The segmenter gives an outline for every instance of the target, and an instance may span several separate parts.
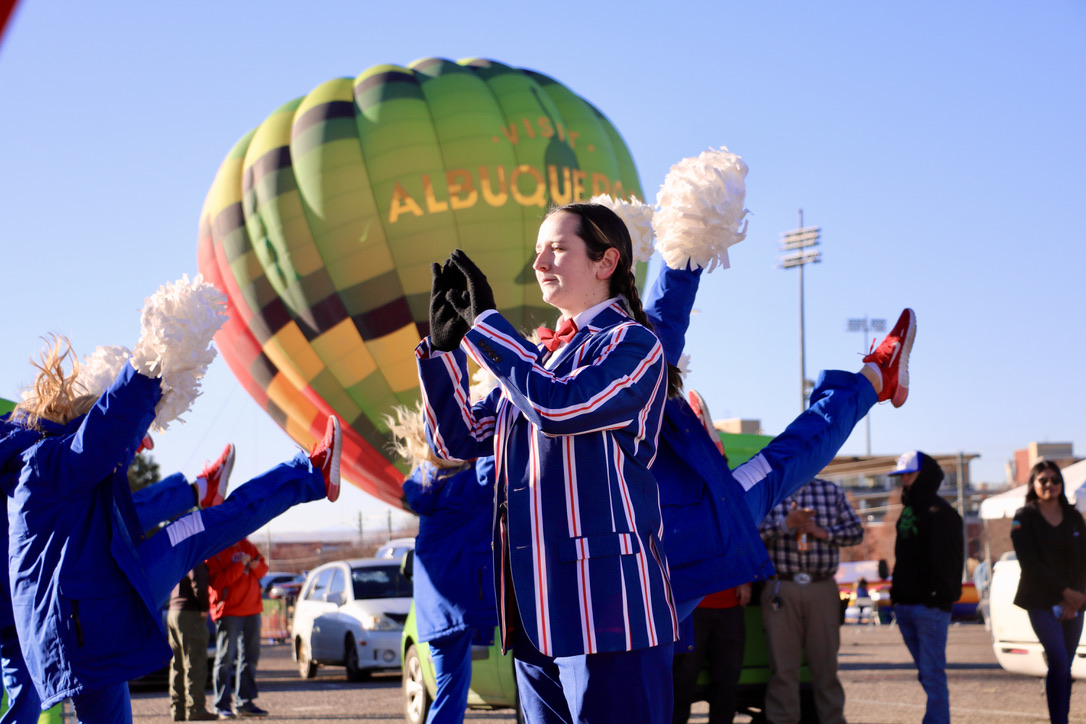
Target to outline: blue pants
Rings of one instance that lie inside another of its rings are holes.
[[[743,498],[756,522],[761,522],[773,508],[809,482],[831,461],[847,440],[856,425],[877,401],[877,394],[870,382],[860,374],[828,369],[821,373],[811,395],[810,406],[753,458],[735,468],[733,475],[746,491]]]
[[[15,626],[13,625],[0,630],[0,660],[2,660],[3,685],[8,697],[8,708],[0,717],[0,724],[36,724],[41,713],[40,701],[24,661]]]
[[[216,652],[213,674],[213,685],[215,708],[220,711],[231,711],[234,692],[237,692],[237,703],[239,707],[251,703],[258,695],[255,674],[259,660],[261,619],[260,614],[245,616],[224,616],[217,621]]]
[[[583,724],[621,720],[625,724],[666,724],[671,721],[673,704],[672,675],[673,644],[669,643],[634,651],[610,652],[564,657],[551,657],[541,654],[531,643],[527,635],[518,635],[513,649],[520,702],[527,724]]]
[[[1056,618],[1051,609],[1028,609],[1029,620],[1034,631],[1045,652],[1048,665],[1045,688],[1050,719],[1053,724],[1066,724],[1068,720],[1072,682],[1071,668],[1083,628],[1083,615],[1079,615],[1069,621],[1061,622]]]
[[[433,702],[427,717],[426,724],[458,724],[463,721],[472,676],[471,657],[472,629],[462,631],[428,642],[435,670],[436,690]]]
[[[922,722],[926,724],[950,724],[949,695],[945,670],[947,634],[951,613],[936,608],[913,604],[894,604],[894,615],[905,643],[918,669],[918,678],[927,696],[926,710]]]
[[[103,688],[86,691],[71,698],[80,724],[96,724],[100,722],[110,722],[114,724],[133,724],[130,695],[127,682],[120,682]]]
[[[205,560],[237,542],[295,505],[325,497],[324,481],[320,471],[313,468],[306,454],[300,451],[292,460],[279,465],[236,488],[224,502],[219,505],[192,513],[175,521],[141,545],[138,549],[156,606],[161,607],[166,603],[173,588],[198,562]]]

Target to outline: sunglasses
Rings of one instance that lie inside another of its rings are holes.
[[[1043,486],[1044,485],[1061,485],[1062,483],[1058,478],[1052,477],[1038,477],[1035,482]]]

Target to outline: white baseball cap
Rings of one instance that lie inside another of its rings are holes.
[[[901,475],[920,471],[922,465],[921,454],[918,450],[913,450],[905,453],[898,457],[896,464],[896,468],[889,473],[889,475]]]

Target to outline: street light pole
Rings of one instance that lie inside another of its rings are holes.
[[[884,332],[886,328],[886,319],[870,319],[866,316],[861,319],[848,319],[847,331],[852,332],[859,331],[863,333],[862,344],[862,353],[866,355],[868,351],[867,342],[869,332]],[[870,412],[865,414],[866,441],[866,456],[871,457]]]
[[[798,213],[799,227],[795,230],[781,234],[780,250],[782,254],[778,260],[781,268],[799,267],[799,331],[801,387],[801,412],[807,408],[808,393],[805,366],[805,322],[804,299],[804,266],[809,263],[819,263],[821,259],[820,250],[813,248],[820,244],[820,227],[803,228],[803,213],[801,208]]]

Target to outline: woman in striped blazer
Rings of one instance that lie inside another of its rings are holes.
[[[658,488],[649,467],[654,460],[669,381],[679,382],[669,371],[660,343],[650,330],[635,287],[629,231],[612,211],[596,204],[571,204],[552,210],[540,226],[534,268],[545,300],[561,313],[559,329],[538,346],[527,341],[497,312],[486,276],[462,252],[456,251],[443,266],[433,265],[430,336],[416,349],[430,444],[445,459],[496,458],[495,575],[504,648],[513,643],[522,707],[529,722],[610,721],[620,712],[624,722],[666,722],[671,718],[671,656],[678,625],[663,549]],[[469,404],[467,355],[497,376],[501,385],[481,402]]]

